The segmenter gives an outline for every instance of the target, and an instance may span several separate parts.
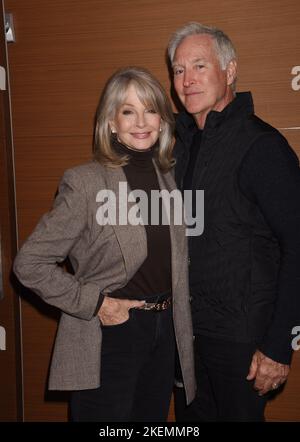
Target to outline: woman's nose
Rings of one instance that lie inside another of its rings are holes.
[[[137,116],[137,123],[136,123],[138,127],[144,127],[145,125],[145,117],[144,113]]]

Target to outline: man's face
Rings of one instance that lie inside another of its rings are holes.
[[[236,64],[234,61],[230,62],[226,70],[221,70],[220,64],[217,55],[212,37],[208,35],[192,35],[185,38],[176,50],[173,63],[174,81],[174,85],[177,93],[182,103],[188,112],[194,115],[200,127],[204,126],[205,120],[207,115],[211,110],[222,111],[227,104],[233,99],[233,95],[230,85],[235,80]]]

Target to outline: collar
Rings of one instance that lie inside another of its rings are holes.
[[[129,160],[128,166],[132,167],[139,169],[144,169],[142,170],[148,169],[153,170],[153,161],[152,161],[156,151],[159,144],[158,142],[154,144],[151,148],[144,151],[142,150],[135,150],[131,149],[124,144],[117,140],[117,136],[112,136],[112,145],[114,149],[117,153],[122,155],[126,155]]]
[[[234,121],[243,118],[248,115],[254,114],[254,107],[251,92],[241,92],[236,94],[235,98],[220,112],[211,110],[207,116],[203,131],[206,132],[213,130],[221,126],[228,121]],[[197,126],[193,116],[185,111],[183,111],[176,115],[176,129],[178,134],[180,135],[184,134],[186,136],[187,131],[196,131]]]

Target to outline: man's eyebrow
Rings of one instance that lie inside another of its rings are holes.
[[[192,59],[192,64],[194,64],[200,62],[204,62],[207,60],[204,58],[196,58]],[[172,65],[172,67],[179,66],[183,66],[180,62],[174,61]]]
[[[203,58],[195,58],[197,59],[193,59],[192,62],[193,63],[203,62],[207,61]]]

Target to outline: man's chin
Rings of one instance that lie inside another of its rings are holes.
[[[185,103],[184,106],[187,112],[191,114],[196,115],[202,112],[203,110],[196,105]]]

